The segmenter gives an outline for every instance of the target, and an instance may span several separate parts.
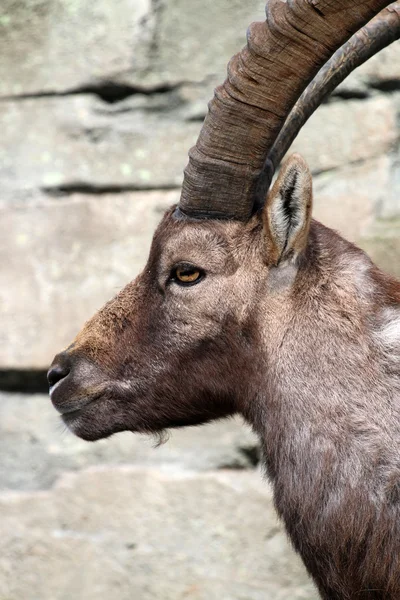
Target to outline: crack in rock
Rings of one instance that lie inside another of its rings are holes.
[[[182,81],[172,84],[162,84],[151,86],[143,86],[116,82],[110,80],[106,80],[97,83],[89,84],[63,91],[51,91],[21,94],[0,96],[0,102],[13,101],[19,101],[52,97],[61,97],[91,94],[98,96],[104,102],[108,104],[115,104],[135,95],[143,95],[150,96],[156,94],[167,94],[177,90],[185,85],[190,85],[191,82]]]
[[[53,186],[47,186],[40,188],[41,192],[51,197],[55,197],[66,196],[79,193],[79,194],[94,195],[119,194],[142,191],[176,191],[180,190],[180,186],[166,183],[159,186],[149,185],[140,185],[130,184],[126,185],[116,184],[109,184],[99,185],[86,182],[81,182],[77,181]]]

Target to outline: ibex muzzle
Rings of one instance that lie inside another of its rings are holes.
[[[267,194],[272,174],[301,126],[318,104],[353,68],[400,35],[400,4],[376,0],[268,0],[266,22],[250,26],[247,47],[230,62],[226,84],[218,88],[196,145],[191,151],[179,206],[168,211],[155,233],[148,262],[143,272],[87,323],[70,348],[56,357],[49,372],[52,400],[68,427],[83,439],[94,440],[124,430],[155,433],[167,428],[201,423],[240,412],[260,436],[267,472],[274,486],[275,503],[295,547],[299,551],[324,600],[400,600],[400,283],[380,272],[363,252],[311,218],[312,193],[311,176],[303,159],[297,155],[286,161],[271,191]]]

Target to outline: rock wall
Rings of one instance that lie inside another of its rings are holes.
[[[55,352],[69,343],[86,319],[142,268],[154,229],[165,208],[177,201],[188,149],[195,142],[214,87],[224,79],[228,58],[244,44],[247,24],[263,17],[264,0],[51,0],[2,0],[0,8],[0,381],[26,392],[28,377],[45,371]],[[45,395],[2,393],[0,397],[0,542],[0,600],[94,598],[153,600],[245,600],[311,600],[318,597],[275,518],[270,491],[257,470],[257,445],[253,436],[236,421],[175,433],[171,442],[155,451],[145,441],[127,434],[91,446],[62,433]],[[400,44],[395,44],[354,73],[309,121],[293,147],[307,158],[314,174],[315,216],[365,248],[382,267],[400,276]]]

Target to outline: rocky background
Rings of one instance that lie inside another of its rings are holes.
[[[93,445],[82,442],[63,431],[45,393],[44,373],[54,354],[72,339],[85,320],[138,272],[145,260],[153,231],[164,209],[178,199],[188,149],[195,141],[215,85],[223,80],[228,58],[244,44],[247,24],[264,17],[262,0],[1,0],[0,9],[0,546],[0,600],[68,600],[72,598],[122,600],[314,600],[318,597],[274,516],[270,491],[259,472],[257,442],[239,420],[175,432],[167,444],[154,450],[152,441],[125,433]],[[294,145],[308,160],[315,177],[315,216],[364,247],[383,268],[400,276],[400,44],[395,44],[352,75],[310,121]]]

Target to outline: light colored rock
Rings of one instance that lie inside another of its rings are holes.
[[[386,272],[400,278],[400,209],[399,166],[396,158],[386,155],[379,158],[318,175],[314,179],[314,217],[333,229],[365,250],[376,264]]]
[[[318,175],[314,179],[314,217],[326,225],[336,230],[342,235],[365,250],[376,264],[386,272],[400,278],[400,196],[397,183],[398,173],[397,163],[389,155]]]
[[[392,82],[400,79],[400,43],[398,41],[393,43],[388,47],[373,57],[357,69],[355,73],[360,78],[369,85],[380,85],[385,82]]]
[[[380,52],[358,68],[338,87],[336,93],[345,93],[348,95],[368,95],[375,89],[388,90],[392,87],[398,88],[395,82],[400,80],[400,42],[395,42]]]
[[[397,112],[395,100],[381,95],[367,100],[358,100],[339,102],[321,106],[310,119],[301,132],[289,152],[300,152],[305,157],[314,173],[328,170],[377,157],[391,150],[399,139],[400,133],[397,127]]]
[[[136,49],[140,42],[141,23],[151,12],[151,0],[119,0],[117,5],[106,0],[20,0],[2,0],[0,8],[0,95],[30,94],[41,92],[62,91],[88,84],[100,79],[108,79],[133,67]]]
[[[0,114],[0,178],[2,182],[2,199],[13,198],[23,191],[67,185],[84,184],[95,186],[135,187],[141,189],[177,186],[181,184],[189,148],[195,143],[201,124],[196,122],[185,123],[169,116],[149,109],[150,105],[144,97],[136,98],[134,104],[115,112],[91,95],[79,95],[60,98],[37,99],[2,103]]]
[[[92,465],[106,464],[111,465],[152,465],[168,470],[180,468],[203,470],[227,468],[237,469],[254,468],[258,453],[258,443],[255,436],[240,418],[212,423],[201,427],[175,429],[169,433],[169,439],[163,444],[155,448],[155,438],[126,432],[95,443],[87,443],[74,436],[66,430],[47,395],[6,394],[0,392],[0,490],[12,489],[23,490],[46,489],[66,470],[76,470]]]
[[[144,81],[154,84],[162,81],[170,83],[185,81],[204,81],[212,75],[218,75],[221,84],[226,76],[226,66],[230,58],[246,44],[246,31],[251,22],[265,20],[265,0],[252,0],[245,2],[238,0],[220,0],[216,2],[212,0],[168,0],[161,7],[157,16],[155,48],[149,69],[143,75]]]
[[[112,297],[144,267],[153,232],[164,210],[180,198],[177,192],[146,192],[94,197],[79,195],[50,201],[43,199],[34,204],[5,205],[0,211],[0,299],[2,326],[0,332],[0,363],[3,368],[47,368],[55,353],[70,343],[85,321],[108,299]]]
[[[388,219],[379,219],[373,222],[365,233],[363,237],[358,240],[360,246],[365,249],[374,261],[382,268],[389,273],[400,279],[400,217]]]
[[[131,467],[107,468],[103,467],[64,477],[55,488],[47,492],[25,493],[4,493],[0,495],[0,597],[49,600],[69,600],[73,597],[92,599],[129,600],[136,598],[143,600],[182,600],[189,598],[200,600],[256,600],[315,600],[317,596],[300,562],[291,549],[273,508],[269,488],[255,472],[225,472],[201,474],[185,471],[168,473]]]
[[[313,216],[327,226],[336,230],[347,239],[356,243],[365,234],[385,199],[390,196],[391,192],[390,160],[388,156],[381,157],[357,164],[344,166],[343,168],[320,174],[313,178],[314,197]]]
[[[68,0],[35,0],[28,4],[20,0],[3,0],[0,11],[0,95],[60,92],[103,81],[125,82],[140,87],[165,85],[185,81],[203,81],[215,73],[223,80],[227,62],[246,42],[246,29],[253,20],[264,20],[264,0],[251,0],[245,3],[238,0],[202,1],[168,0],[161,2],[146,0],[120,0],[117,6],[105,0],[98,1]]]
[[[397,151],[391,159],[390,163],[389,174],[387,189],[377,210],[377,216],[383,219],[387,219],[394,218],[400,215],[400,151]]]

